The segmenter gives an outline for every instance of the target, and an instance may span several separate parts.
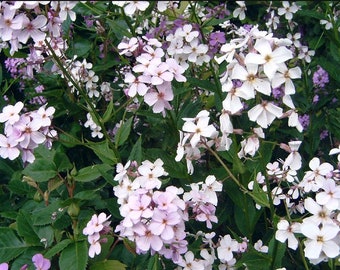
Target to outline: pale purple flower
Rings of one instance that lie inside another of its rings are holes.
[[[180,223],[181,221],[181,216],[176,212],[172,212],[162,211],[158,209],[155,209],[152,218],[151,222],[149,226],[149,230],[154,234],[156,235],[160,235],[161,238],[165,240],[172,240],[175,234],[174,230],[174,226]]]
[[[9,268],[7,267],[9,267],[7,263],[1,263],[0,266],[0,270],[8,270]]]
[[[32,257],[32,261],[37,270],[49,270],[51,266],[51,263],[49,259],[44,258],[42,254],[37,254]]]
[[[30,19],[25,15],[23,15],[23,20],[22,25],[23,29],[18,35],[18,40],[23,43],[26,44],[27,40],[31,37],[32,38],[34,42],[38,42],[44,40],[46,36],[46,33],[42,32],[41,29],[45,26],[47,22],[47,18],[43,15],[39,15],[34,19],[31,22]]]
[[[144,99],[145,103],[152,107],[154,113],[162,113],[164,117],[165,115],[165,109],[166,109],[170,110],[171,108],[169,101],[172,101],[174,96],[173,93],[170,82],[164,82],[160,85],[157,85],[157,91],[149,91],[149,92],[145,94]]]
[[[20,154],[20,152],[17,146],[18,143],[10,137],[8,138],[2,134],[0,134],[0,156],[3,158],[8,158],[11,160],[13,160],[17,158]]]
[[[2,41],[9,41],[12,39],[16,39],[13,35],[16,30],[18,30],[22,29],[22,23],[23,17],[19,15],[15,16],[16,11],[15,9],[11,9],[10,5],[4,3],[3,6],[3,12],[1,17],[0,18],[0,34]]]
[[[12,125],[20,119],[20,115],[19,114],[24,106],[24,104],[23,103],[19,101],[14,106],[12,105],[8,105],[3,108],[2,113],[0,113],[0,121],[1,123],[6,122]]]
[[[298,246],[298,241],[294,234],[295,233],[299,233],[300,231],[300,225],[299,223],[295,223],[289,224],[288,220],[280,220],[277,225],[277,230],[275,234],[275,239],[283,243],[288,240],[288,247],[294,250],[296,250]]]
[[[137,234],[135,239],[137,248],[145,252],[150,250],[150,248],[154,251],[160,251],[163,245],[163,241],[160,236],[153,234],[146,226],[141,223],[138,223],[134,228],[134,232]]]

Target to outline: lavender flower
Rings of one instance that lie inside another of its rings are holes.
[[[313,77],[313,83],[315,87],[323,89],[328,82],[329,82],[329,78],[328,74],[322,67],[318,66],[318,70],[314,72]]]
[[[309,115],[305,114],[301,116],[299,116],[299,121],[301,124],[303,128],[303,129],[307,129],[307,126],[308,128],[310,122]]]

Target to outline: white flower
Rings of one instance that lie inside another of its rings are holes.
[[[259,78],[258,74],[258,65],[254,64],[247,64],[246,66],[247,70],[242,66],[238,64],[236,64],[233,69],[231,77],[231,79],[238,79],[242,81],[243,83],[241,87],[240,85],[240,92],[247,94],[243,96],[242,97],[246,99],[254,98],[255,96],[254,90],[261,93],[269,96],[271,93],[271,89],[269,81],[264,79]]]
[[[245,10],[247,10],[245,3],[245,1],[236,1],[236,2],[239,6],[239,8],[236,8],[233,12],[233,17],[235,18],[239,17],[240,20],[244,20],[245,18]]]
[[[235,252],[238,251],[238,242],[230,237],[230,235],[225,235],[220,241],[220,245],[221,246],[217,247],[218,258],[223,262],[227,262],[233,259],[233,253],[231,252]]]
[[[246,55],[245,62],[246,64],[250,63],[255,64],[263,64],[264,73],[265,73],[267,77],[271,80],[278,69],[280,64],[294,57],[293,56],[292,52],[284,46],[280,46],[273,50],[270,43],[267,39],[261,38],[263,39],[257,39],[254,47],[260,54],[253,53],[249,53]]]
[[[250,120],[255,122],[261,126],[263,128],[267,128],[273,122],[276,117],[278,118],[282,116],[282,108],[279,107],[270,102],[266,101],[263,101],[262,104],[259,104],[254,107],[248,111],[248,116]]]
[[[305,192],[307,192],[311,191],[315,192],[322,187],[325,180],[326,180],[326,176],[330,175],[334,168],[333,167],[330,163],[325,162],[321,164],[319,158],[315,157],[309,162],[309,166],[312,171],[307,171],[304,176],[302,181],[300,182],[300,186],[303,187]]]
[[[322,189],[325,190],[316,194],[316,200],[318,204],[323,205],[328,209],[330,210],[334,210],[339,209],[340,201],[340,186],[336,185],[335,181],[332,179],[327,179],[323,184]]]
[[[282,16],[284,14],[286,19],[288,20],[292,20],[293,16],[293,14],[297,12],[299,9],[299,7],[294,2],[290,4],[290,2],[288,1],[282,1],[283,8],[278,8],[278,15]]]
[[[301,70],[299,67],[295,67],[290,69],[289,70],[285,64],[280,64],[278,70],[279,72],[275,74],[272,80],[272,87],[275,88],[279,87],[280,85],[284,84],[284,89],[285,95],[291,95],[295,93],[295,87],[291,79],[294,79],[301,78]]]
[[[304,206],[307,211],[313,215],[308,217],[307,217],[303,220],[305,221],[312,222],[316,224],[316,225],[333,223],[333,222],[330,216],[330,210],[323,206],[321,206],[317,203],[312,199],[312,198],[308,197],[304,200]]]
[[[338,161],[340,161],[340,146],[339,144],[338,148],[334,148],[330,150],[329,155],[331,155],[338,154],[337,159],[338,157]]]
[[[278,229],[275,234],[275,239],[283,243],[287,240],[288,240],[288,247],[292,249],[296,250],[298,246],[298,241],[294,234],[300,232],[300,224],[298,223],[294,223],[290,225],[288,221],[286,220],[280,220],[277,225],[277,229]]]
[[[323,225],[321,229],[315,223],[309,222],[303,222],[301,225],[301,233],[307,237],[308,239],[304,242],[305,246],[304,252],[306,257],[310,259],[318,259],[323,252],[326,256],[330,258],[334,258],[339,255],[339,247],[333,239],[336,237],[339,231],[339,227],[334,224],[327,224]]]
[[[302,164],[302,160],[301,156],[298,152],[298,150],[302,142],[303,141],[292,141],[288,143],[291,152],[285,160],[283,167],[290,167],[290,169],[294,170],[298,170],[301,168]]]
[[[256,250],[263,253],[268,253],[268,246],[263,245],[263,244],[262,240],[259,239],[254,245],[255,250]]]
[[[186,132],[192,133],[193,135],[190,141],[191,146],[194,148],[198,144],[201,139],[201,136],[206,138],[209,137],[209,138],[216,134],[216,129],[213,125],[209,125],[209,112],[208,112],[204,110],[197,115],[197,120],[196,124],[192,121],[186,121],[183,126],[182,130]],[[199,117],[199,114],[203,114],[203,113],[208,116],[205,116]],[[207,112],[207,114],[204,113]]]

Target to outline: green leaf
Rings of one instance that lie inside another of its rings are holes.
[[[71,51],[75,52],[74,53],[74,55],[76,55],[79,57],[86,57],[91,48],[91,43],[89,39],[81,38],[77,38],[74,43]]]
[[[128,26],[124,20],[115,20],[107,19],[106,21],[109,26],[110,26],[111,30],[116,36],[118,40],[120,40],[125,36],[129,38],[133,37],[129,30],[128,32],[129,27]]]
[[[160,261],[158,256],[156,253],[155,255],[150,257],[147,268],[147,270],[154,270],[161,269]]]
[[[129,156],[128,160],[135,161],[137,161],[138,164],[140,164],[142,160],[142,140],[141,136],[140,136],[134,145]]]
[[[28,247],[18,238],[13,229],[0,227],[0,263],[5,262],[7,262],[15,258],[27,250]]]
[[[41,245],[40,238],[37,233],[37,231],[33,224],[32,217],[31,219],[31,214],[27,212],[24,210],[20,210],[17,217],[17,227],[19,235],[23,237],[26,243],[33,245],[37,245],[39,246]]]
[[[270,208],[269,200],[268,197],[267,193],[262,190],[259,185],[257,181],[255,180],[254,179],[253,191],[251,192],[253,196],[252,197],[256,203],[260,205],[265,207]]]
[[[94,143],[89,145],[88,147],[91,148],[102,162],[110,165],[114,165],[117,163],[117,159],[113,150],[109,148],[108,142],[106,141],[102,141],[104,142]]]
[[[196,86],[202,89],[210,91],[214,91],[214,90],[216,86],[208,80],[202,80],[195,78],[188,78],[188,80],[187,80],[191,85]]]
[[[114,142],[116,143],[116,146],[120,146],[121,145],[127,140],[131,130],[131,128],[133,117],[131,117],[125,122],[124,122],[118,130],[116,135],[115,138]]]
[[[282,267],[282,261],[284,257],[286,249],[286,243],[282,243],[276,240],[274,235],[272,239],[270,241],[268,245],[269,249],[268,255],[273,259],[272,265],[273,267],[271,268],[276,269]]]
[[[50,160],[41,158],[37,158],[34,162],[30,164],[23,170],[23,174],[26,175],[30,176],[34,181],[39,182],[44,182],[49,180],[57,175],[57,169],[55,165]]]
[[[86,269],[86,267],[88,259],[88,252],[87,243],[84,241],[79,241],[81,242],[77,242],[67,245],[67,246],[61,253],[59,260],[59,265],[60,269],[84,270]]]
[[[66,154],[61,152],[57,152],[54,157],[54,159],[53,159],[58,171],[59,172],[63,172],[73,168],[73,166]]]
[[[72,243],[73,242],[69,239],[65,239],[60,242],[56,244],[49,250],[44,254],[44,257],[50,259],[55,255],[65,249],[68,245]]]
[[[242,258],[237,262],[236,267],[237,268],[246,265],[249,270],[270,270],[271,258],[269,255],[255,251],[248,251],[242,255]]]
[[[97,262],[92,265],[91,264],[90,270],[125,270],[127,266],[126,265],[122,263],[117,260],[107,260],[103,261]]]
[[[114,107],[113,98],[109,103],[105,112],[102,118],[103,123],[105,123],[111,119],[112,115],[112,114]]]
[[[61,206],[61,202],[59,199],[54,201],[47,206],[34,210],[31,215],[32,217],[33,225],[36,226],[40,226],[50,224],[54,222],[62,216],[65,212],[66,211],[60,211]]]
[[[74,177],[75,180],[81,182],[89,182],[94,180],[102,176],[100,169],[101,170],[105,172],[113,168],[110,165],[106,164],[97,164],[83,168],[79,170],[77,175],[75,176]]]

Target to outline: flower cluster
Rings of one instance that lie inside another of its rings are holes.
[[[114,187],[114,192],[118,199],[120,205],[120,213],[124,218],[116,228],[116,232],[119,232],[121,237],[125,237],[136,243],[136,250],[138,254],[150,251],[152,254],[157,252],[166,258],[171,259],[176,263],[183,263],[183,259],[181,255],[188,251],[186,238],[187,234],[185,230],[185,222],[189,220],[190,216],[196,220],[202,222],[206,222],[207,228],[212,228],[211,222],[217,222],[217,218],[215,215],[215,208],[217,205],[217,197],[216,192],[222,191],[222,184],[217,181],[215,177],[211,175],[207,177],[204,183],[194,183],[190,185],[190,191],[184,193],[183,189],[172,186],[166,187],[165,191],[159,190],[162,184],[160,177],[168,175],[163,168],[163,163],[159,158],[153,163],[147,160],[142,162],[139,166],[134,162],[129,162],[124,166],[118,163],[117,170],[117,174],[114,179],[118,181],[118,185]]]
[[[112,223],[108,220],[110,219],[111,215],[107,216],[106,215],[105,213],[101,213],[97,216],[98,215],[94,214],[91,219],[87,224],[87,225],[83,230],[83,234],[88,236],[88,241],[90,245],[89,251],[89,255],[92,259],[95,255],[95,254],[99,255],[101,252],[101,247],[100,243],[106,241],[105,238],[101,238],[101,234],[102,235],[108,234],[111,230],[110,223]]]
[[[117,48],[121,50],[120,54],[129,56],[134,55],[136,62],[131,71],[132,72],[126,72],[124,82],[128,85],[125,91],[128,97],[134,97],[137,95],[144,97],[145,103],[152,107],[154,113],[162,113],[165,117],[165,110],[172,109],[169,101],[173,100],[173,92],[171,82],[174,80],[185,83],[186,79],[182,74],[184,73],[185,69],[179,65],[175,59],[169,57],[164,60],[165,52],[161,47],[162,45],[157,39],[147,39],[145,36],[144,40],[133,38],[125,42],[121,42]]]
[[[5,106],[0,114],[0,123],[4,123],[4,134],[0,134],[0,156],[3,158],[8,158],[12,160],[16,159],[20,154],[24,163],[30,163],[34,162],[35,158],[33,154],[34,149],[41,144],[45,144],[49,148],[51,147],[52,139],[57,136],[57,132],[51,128],[51,122],[55,111],[54,107],[50,107],[46,108],[46,104],[37,110],[20,114],[24,106],[23,102],[18,102],[14,105],[9,105]]]

